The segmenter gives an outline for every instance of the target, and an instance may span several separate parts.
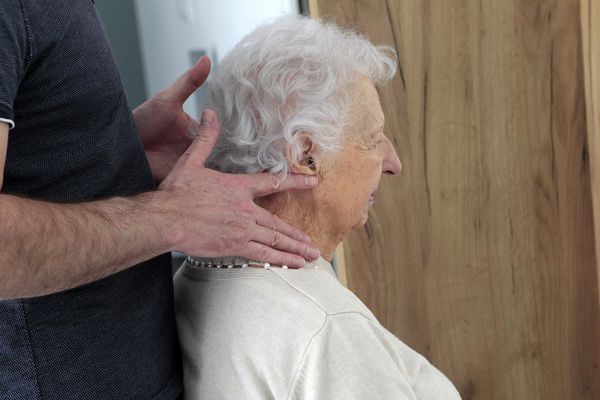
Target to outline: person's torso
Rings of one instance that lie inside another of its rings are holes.
[[[137,194],[155,187],[127,102],[115,62],[92,0],[21,0],[22,14],[14,18],[24,18],[28,39],[26,70],[13,103],[15,127],[10,132],[2,192],[46,201],[73,202]],[[173,308],[170,255],[166,254],[130,268],[120,273],[84,286],[51,295],[29,299],[0,301],[0,399],[174,399],[181,390],[180,362]]]
[[[292,398],[292,390],[298,380],[298,372],[306,360],[308,349],[315,344],[323,330],[337,323],[336,316],[349,316],[355,333],[360,332],[366,337],[382,336],[396,344],[397,339],[381,326],[373,314],[355,295],[340,284],[329,264],[321,259],[300,270],[285,270],[280,268],[260,269],[251,268],[239,269],[194,267],[186,262],[175,276],[175,306],[184,367],[184,385],[186,399],[205,398],[235,399],[240,398],[262,398],[285,399]],[[382,348],[378,355],[385,363],[368,366],[374,369],[392,366],[399,371],[404,369],[403,360],[395,359]],[[319,362],[318,370],[309,373],[326,374],[335,363],[326,357]],[[337,358],[351,357],[361,359],[363,349],[356,348],[336,354]],[[403,353],[407,360],[420,362],[422,358],[409,349]],[[404,379],[398,371],[397,381]]]
[[[2,192],[51,201],[70,202],[95,199],[109,196],[134,194],[153,188],[153,182],[140,140],[138,136],[110,47],[91,0],[45,0],[41,1],[21,0],[28,39],[26,53],[25,72],[13,104],[15,128],[10,131]]]

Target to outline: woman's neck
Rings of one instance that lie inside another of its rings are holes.
[[[256,201],[258,205],[264,208],[293,226],[301,230],[311,238],[311,244],[319,249],[323,258],[331,262],[334,253],[337,246],[343,239],[345,233],[339,232],[335,232],[332,222],[327,215],[320,215],[315,199],[309,193],[295,192],[293,195],[289,193],[279,193],[264,197]]]

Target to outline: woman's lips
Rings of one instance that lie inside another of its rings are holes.
[[[368,200],[368,205],[370,206],[374,203],[375,199],[378,189],[377,187],[371,194]]]

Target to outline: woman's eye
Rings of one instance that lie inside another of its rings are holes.
[[[378,137],[371,137],[365,140],[362,145],[365,150],[374,150],[378,149],[383,142],[384,142],[385,138],[380,136],[376,136]]]
[[[381,139],[376,141],[375,141],[373,145],[373,148],[376,148],[383,143],[383,139]]]

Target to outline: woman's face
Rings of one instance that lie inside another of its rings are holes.
[[[352,102],[351,115],[352,121],[344,135],[342,146],[338,153],[325,159],[320,174],[320,183],[317,189],[320,193],[319,205],[330,220],[334,232],[345,233],[355,227],[361,226],[367,221],[368,211],[374,202],[381,175],[385,173],[396,175],[401,171],[401,163],[392,144],[383,132],[384,116],[376,90],[368,79],[364,77],[350,92]]]

